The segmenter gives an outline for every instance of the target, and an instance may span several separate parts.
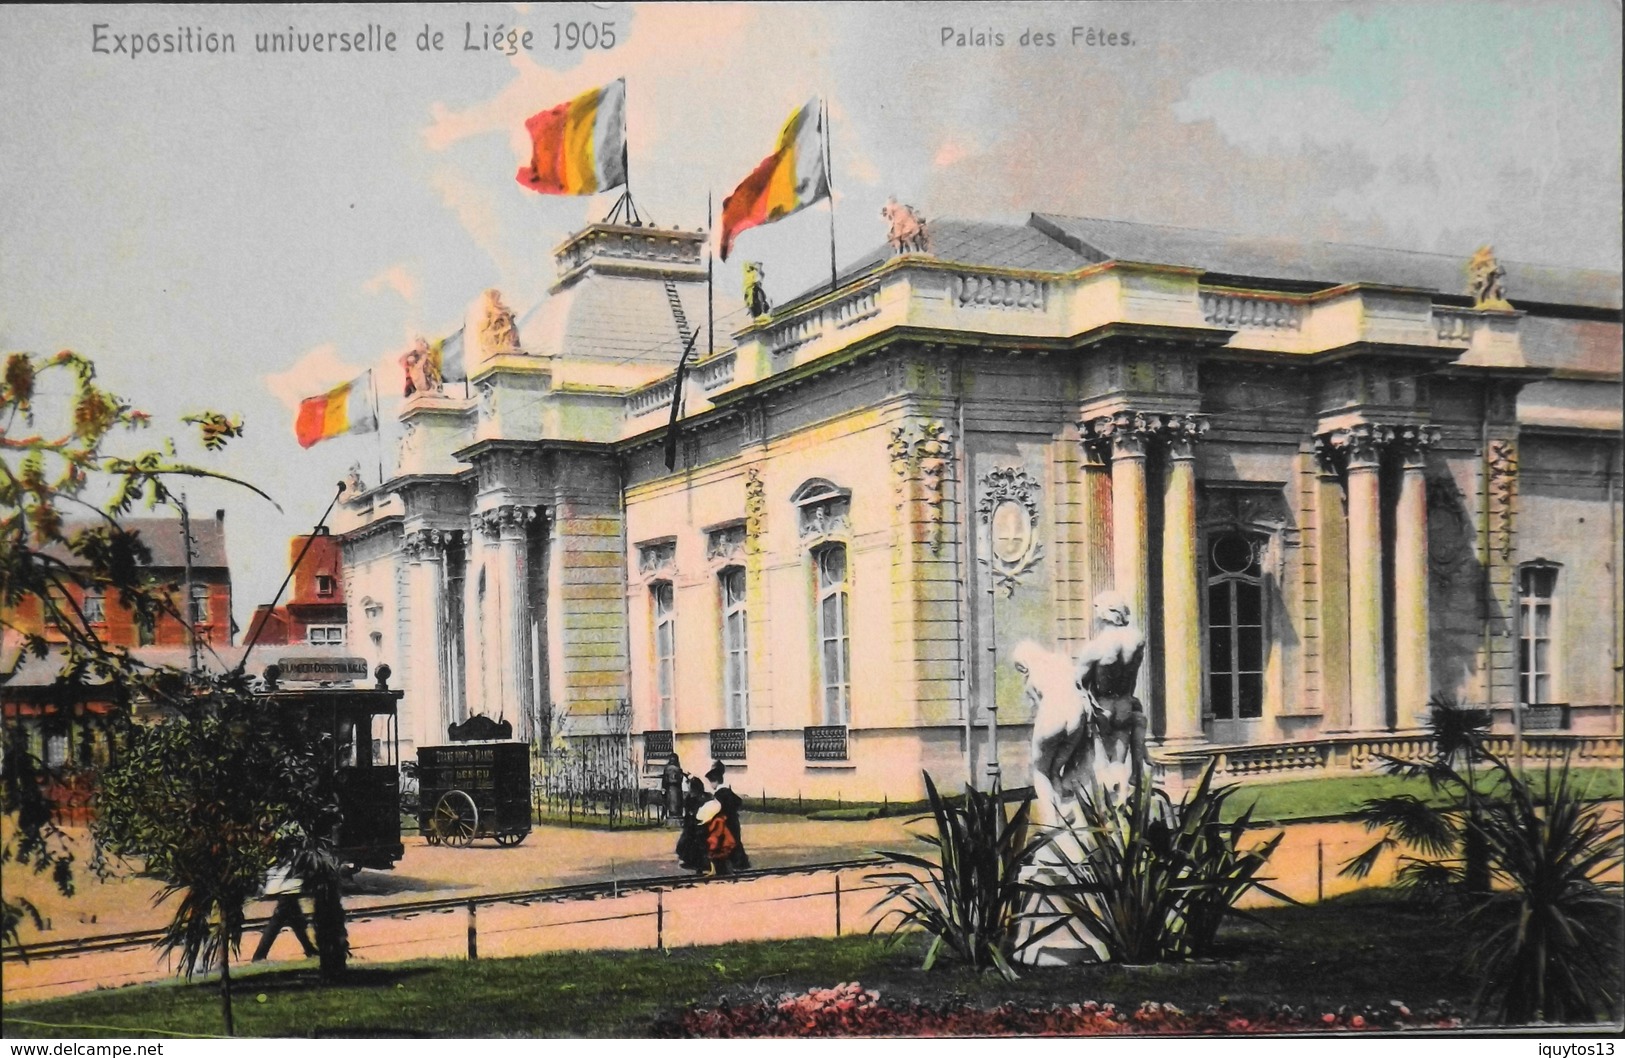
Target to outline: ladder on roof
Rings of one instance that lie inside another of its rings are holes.
[[[670,278],[665,278],[664,285],[666,294],[676,325],[680,339],[685,346],[689,345],[693,334],[686,317],[675,282]]]

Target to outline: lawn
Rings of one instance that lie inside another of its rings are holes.
[[[895,947],[867,937],[730,945],[659,952],[568,953],[474,962],[440,960],[357,967],[342,987],[322,987],[308,968],[249,970],[237,978],[236,1029],[244,1036],[483,1036],[644,1037],[669,1033],[688,1005],[709,1007],[858,980],[891,1005],[913,1000],[935,1004],[955,995],[983,1009],[1008,1001],[1029,1006],[1096,1000],[1132,1009],[1147,999],[1195,1010],[1222,1003],[1242,1016],[1262,1014],[1274,1002],[1308,1007],[1311,1013],[1349,1007],[1385,1007],[1395,999],[1419,1008],[1444,1002],[1461,1011],[1470,1011],[1475,981],[1459,966],[1460,939],[1447,914],[1420,909],[1384,892],[1367,892],[1312,907],[1286,907],[1259,913],[1262,924],[1235,919],[1225,927],[1216,959],[1208,962],[1154,967],[1094,966],[1027,970],[1015,983],[949,966],[921,972],[921,938],[909,937]],[[160,1033],[215,1034],[221,1027],[217,987],[212,981],[108,990],[5,1008],[7,1036],[142,1036]]]
[[[1405,779],[1388,775],[1364,775],[1241,786],[1228,802],[1226,816],[1233,819],[1252,804],[1254,820],[1274,822],[1350,816],[1365,800],[1408,793],[1442,805],[1451,802],[1448,796],[1429,796],[1430,790],[1426,781]],[[1597,768],[1576,768],[1571,771],[1571,785],[1586,799],[1619,799],[1625,789],[1625,774],[1617,769]],[[1527,773],[1535,790],[1544,789],[1544,772],[1532,766]]]

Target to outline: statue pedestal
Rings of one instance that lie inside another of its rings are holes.
[[[1042,895],[1029,896],[1022,927],[1018,935],[1014,961],[1024,966],[1064,966],[1107,961],[1105,947],[1075,920],[1026,947],[1020,947],[1032,935],[1067,917],[1063,904]],[[1065,883],[1071,879],[1064,869],[1053,865],[1035,864],[1023,869],[1020,877],[1023,882],[1044,882]]]

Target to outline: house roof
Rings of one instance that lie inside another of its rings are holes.
[[[1466,288],[1465,265],[1472,251],[1451,255],[1302,239],[1253,236],[1124,221],[1035,213],[1028,223],[1092,261],[1113,260],[1191,267],[1226,276],[1281,280],[1327,287],[1353,283],[1369,283],[1418,288],[1448,295],[1462,295]],[[1504,261],[1506,295],[1516,308],[1520,302],[1616,309],[1621,307],[1621,275],[1615,273]]]
[[[119,524],[127,530],[135,531],[152,556],[150,568],[180,569],[186,565],[184,538],[180,518],[130,517],[120,519]],[[192,563],[195,570],[228,569],[223,520],[216,518],[192,518],[190,527],[193,545]],[[66,524],[64,535],[71,538],[77,531],[104,523],[76,520]],[[59,546],[47,546],[42,552],[64,561],[73,562],[72,556]]]

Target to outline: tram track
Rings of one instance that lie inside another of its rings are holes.
[[[449,912],[479,906],[560,902],[612,898],[628,893],[689,888],[726,882],[872,868],[887,862],[878,856],[856,859],[754,869],[721,878],[689,874],[595,881],[570,885],[450,897],[439,897],[346,908],[346,920],[351,922]],[[96,952],[153,946],[161,940],[166,930],[158,928],[34,943],[0,950],[0,960],[8,962],[71,957]],[[245,919],[244,934],[263,929],[268,915]]]

